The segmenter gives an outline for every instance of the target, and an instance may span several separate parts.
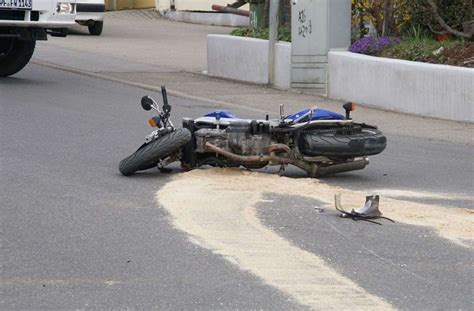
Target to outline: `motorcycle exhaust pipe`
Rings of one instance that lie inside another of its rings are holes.
[[[315,177],[319,177],[336,174],[355,170],[360,170],[365,168],[369,163],[369,159],[366,157],[361,159],[339,164],[336,164],[324,167],[319,167],[316,172]]]
[[[276,164],[292,164],[308,172],[311,177],[319,177],[356,170],[364,169],[369,163],[368,157],[344,163],[331,165],[326,167],[319,167],[294,158],[282,157],[274,155],[248,156],[237,155],[237,154],[227,151],[206,141],[205,146],[207,151],[217,153],[237,163],[246,164],[263,164],[267,165],[271,163]],[[281,150],[287,152],[290,157],[295,155],[292,152],[288,151],[287,146],[284,147],[278,144],[269,147],[270,152],[271,151]]]

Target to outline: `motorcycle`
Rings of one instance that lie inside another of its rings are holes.
[[[280,119],[269,119],[268,115],[263,119],[241,119],[224,110],[213,111],[197,119],[186,118],[182,119],[182,128],[176,128],[170,120],[171,107],[168,102],[166,88],[162,87],[163,106],[161,110],[157,102],[149,96],[144,96],[141,100],[142,109],[156,111],[157,115],[149,119],[149,124],[157,129],[145,137],[145,143],[132,154],[120,162],[119,169],[123,175],[128,176],[136,172],[156,167],[164,173],[170,170],[165,166],[180,160],[182,169],[189,170],[206,165],[218,167],[244,167],[248,169],[255,169],[276,165],[283,169],[288,165],[293,165],[307,172],[310,177],[320,177],[345,172],[364,169],[369,163],[368,156],[381,153],[386,147],[386,138],[377,127],[363,123],[355,123],[349,115],[355,108],[355,104],[351,102],[344,104],[345,116],[334,112],[318,108],[307,109],[285,116],[283,106],[280,106]]]

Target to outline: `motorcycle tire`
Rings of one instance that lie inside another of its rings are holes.
[[[141,147],[134,153],[120,162],[119,166],[119,170],[124,176],[128,176],[138,171],[149,169],[157,166],[159,161],[172,153],[190,141],[191,137],[189,129],[181,128],[164,136],[157,139],[152,142]]]
[[[324,156],[338,158],[347,158],[373,155],[381,153],[386,147],[387,141],[385,136],[379,130],[372,128],[363,128],[358,132],[350,134],[326,133],[311,133],[311,132],[300,135],[298,142],[298,146],[301,153],[307,156]]]

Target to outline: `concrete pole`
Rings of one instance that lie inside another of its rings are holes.
[[[274,70],[275,48],[275,44],[277,40],[278,35],[279,17],[279,8],[280,0],[270,0],[269,15],[269,40],[268,63],[268,82],[270,85],[274,84]]]

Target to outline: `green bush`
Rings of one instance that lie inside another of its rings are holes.
[[[231,35],[238,36],[246,37],[250,37],[262,39],[268,39],[269,37],[269,30],[268,28],[264,28],[257,32],[254,31],[250,28],[244,27],[240,27],[235,29],[231,32]],[[283,26],[279,27],[277,40],[291,42],[291,30],[289,26]]]
[[[424,61],[428,58],[438,58],[439,63],[443,63],[443,53],[436,55],[435,51],[438,51],[441,47],[444,49],[448,49],[459,46],[460,48],[465,42],[461,40],[454,40],[439,42],[429,37],[406,37],[398,44],[387,48],[380,53],[380,56],[414,61]]]
[[[434,0],[438,8],[438,13],[450,27],[456,30],[463,31],[462,24],[473,19],[473,11],[472,0]],[[414,0],[407,3],[405,9],[411,16],[411,20],[405,24],[405,28],[402,30],[406,31],[412,27],[419,27],[428,30],[442,32],[444,31],[435,18],[432,9],[426,0]]]
[[[414,27],[430,33],[446,31],[439,23],[435,16],[433,9],[430,5],[428,0],[352,0],[352,19],[353,37],[361,38],[367,34],[367,25],[373,25],[376,31],[379,36],[387,36],[404,35],[407,31],[411,31]],[[459,31],[463,30],[462,24],[474,19],[473,4],[473,0],[432,0],[437,8],[437,12],[448,25],[455,30]]]

